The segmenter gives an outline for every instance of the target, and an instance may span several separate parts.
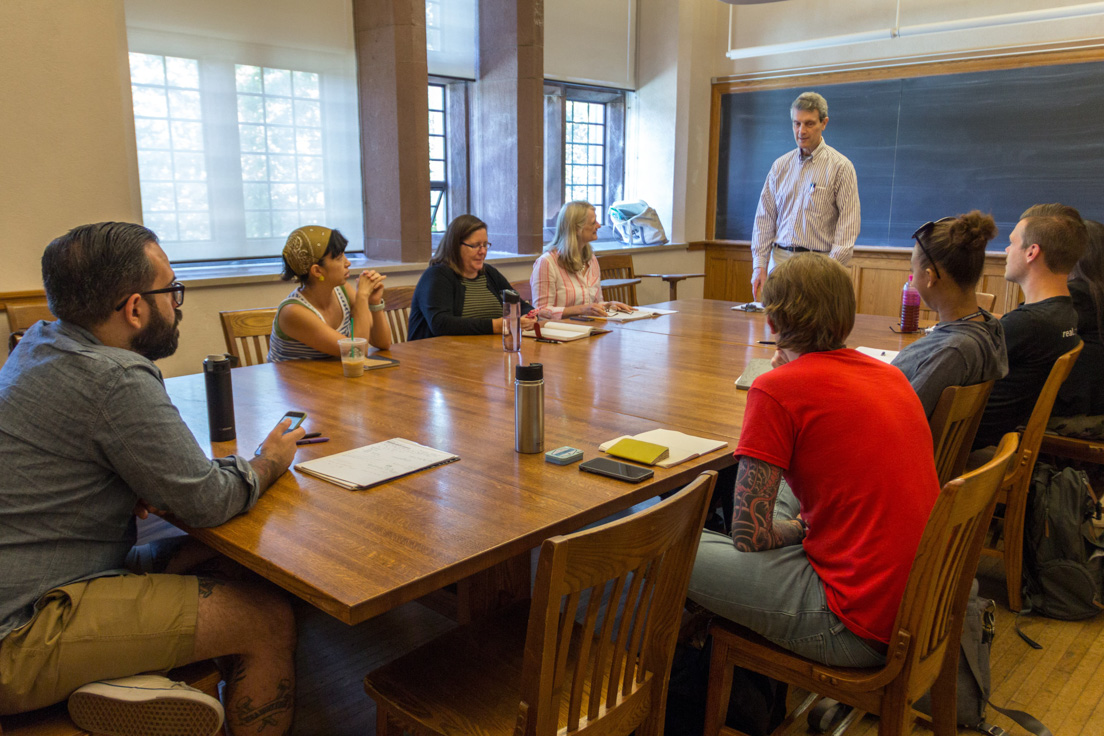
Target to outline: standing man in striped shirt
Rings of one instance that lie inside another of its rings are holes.
[[[823,132],[829,120],[827,103],[824,97],[814,92],[804,92],[796,98],[790,110],[797,149],[777,158],[767,176],[756,213],[752,238],[754,268],[751,281],[754,299],[759,299],[768,272],[795,253],[812,251],[827,254],[845,266],[849,263],[860,226],[860,208],[855,169],[851,162],[823,140]]]

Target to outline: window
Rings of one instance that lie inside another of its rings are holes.
[[[237,110],[246,239],[282,237],[304,223],[326,223],[319,74],[235,64]]]
[[[591,203],[599,213],[605,212],[605,178],[604,174],[605,130],[605,104],[567,99],[566,104],[564,170],[565,186],[565,201],[585,200]]]
[[[429,159],[431,187],[430,198],[432,232],[443,232],[448,224],[447,198],[448,182],[447,165],[446,88],[444,84],[430,84],[428,88],[429,116]]]
[[[144,223],[166,241],[188,240],[210,241],[211,231],[202,110],[200,103],[198,61],[190,59],[131,53],[130,62],[140,185]]]
[[[545,81],[545,225],[552,226],[559,210],[566,201],[584,200],[593,204],[600,221],[605,224],[609,205],[623,197],[624,166],[625,92]],[[600,231],[600,237],[608,236]]]
[[[350,242],[350,253],[364,248],[358,113],[353,56],[297,51],[284,55],[269,48],[265,63],[251,63],[256,50],[242,45],[222,46],[208,38],[201,42],[127,30],[133,49],[130,60],[140,187],[145,224],[157,233],[172,262],[186,262],[279,257],[288,233],[301,225],[318,224],[341,230]]]

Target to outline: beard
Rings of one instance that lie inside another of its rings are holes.
[[[169,322],[155,305],[151,305],[151,320],[131,341],[131,349],[150,360],[154,361],[173,355],[177,350],[179,338],[179,332],[178,325],[182,318],[182,311],[178,308],[174,309],[175,317],[174,322]]]

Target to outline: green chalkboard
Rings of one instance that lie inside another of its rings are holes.
[[[721,96],[715,238],[747,241],[751,237],[755,210],[768,169],[777,157],[794,148],[789,119],[789,104],[804,89],[816,89],[828,99],[830,120],[824,139],[853,162],[857,173],[863,222],[857,244],[911,246],[910,234],[923,222],[975,209],[992,213],[1001,231],[989,248],[1002,250],[1022,211],[1036,202],[1061,202],[1078,208],[1086,219],[1104,220],[1104,62],[1082,63],[730,93]]]

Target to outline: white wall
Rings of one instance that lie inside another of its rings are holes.
[[[899,61],[904,58],[943,54],[966,56],[1008,47],[1062,45],[1104,38],[1104,4],[1073,0],[883,0],[849,0],[845,2],[827,3],[816,0],[793,0],[757,5],[725,6],[715,0],[697,0],[704,4],[724,7],[717,24],[715,76],[853,64],[875,60]],[[728,60],[724,55],[729,49],[729,8],[731,8],[731,47],[738,49],[866,33],[879,33],[879,39],[841,46],[770,54],[747,59]],[[1075,18],[1012,23],[1020,13],[1082,7],[1095,4],[1096,14]],[[890,29],[899,26],[906,35],[924,25],[979,18],[980,28],[890,38]]]
[[[0,222],[4,226],[0,291],[41,290],[40,257],[46,244],[76,225],[105,220],[140,221],[141,214],[122,0],[3,0],[0,4],[0,148],[3,194],[0,198]]]

